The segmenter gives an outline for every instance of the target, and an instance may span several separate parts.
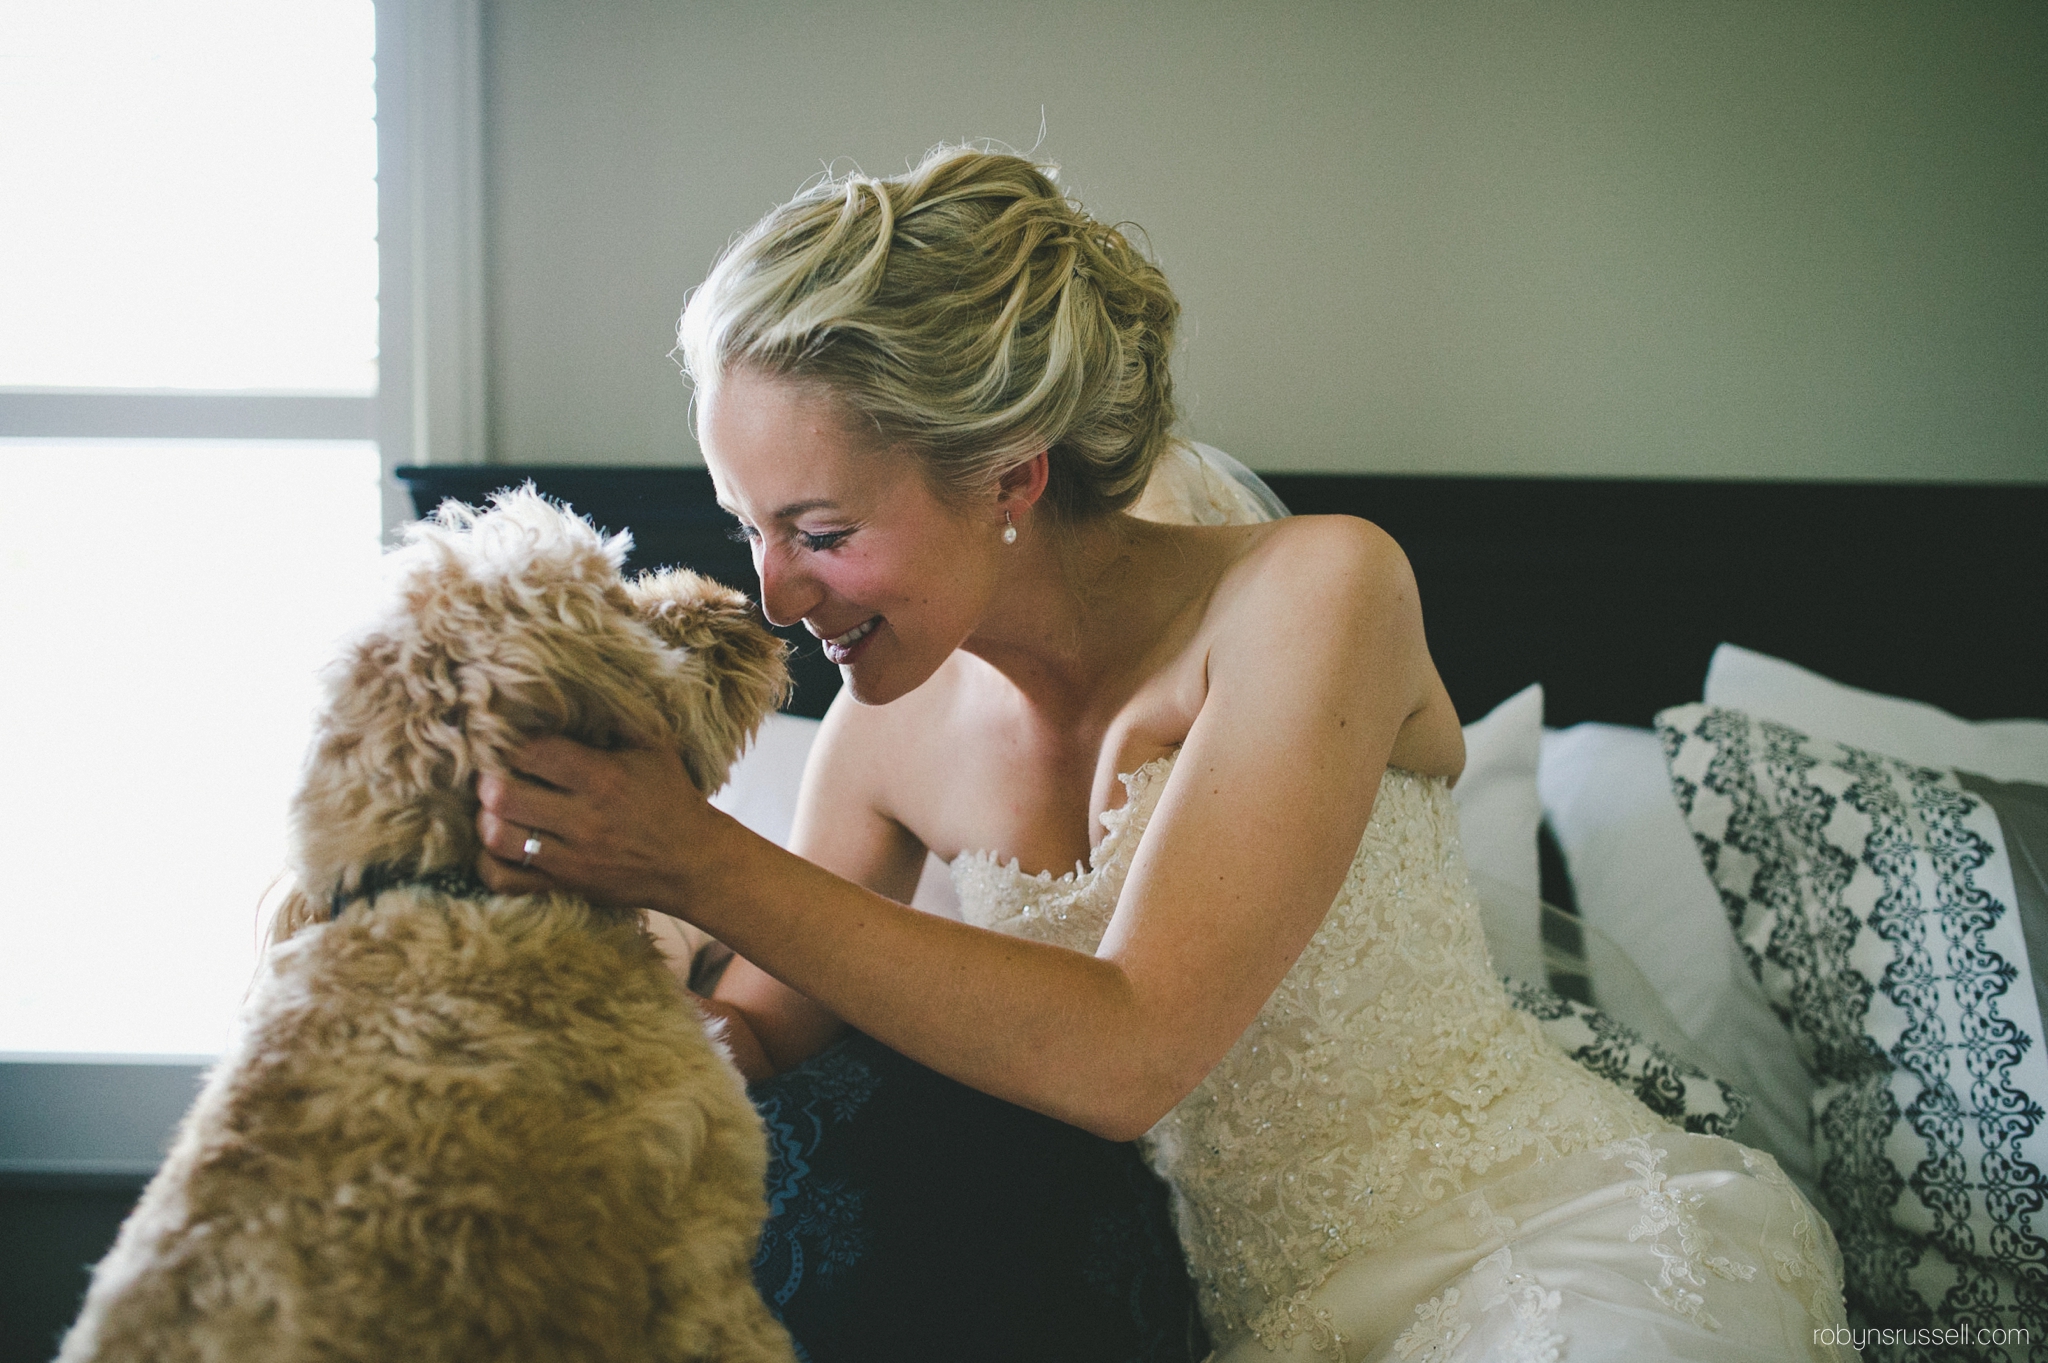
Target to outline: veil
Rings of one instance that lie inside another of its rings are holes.
[[[1203,525],[1250,524],[1284,518],[1291,513],[1260,476],[1227,453],[1206,444],[1181,441],[1161,455],[1138,502],[1130,510],[1136,517],[1161,523]]]

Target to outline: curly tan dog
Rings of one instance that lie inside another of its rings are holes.
[[[334,667],[294,812],[293,885],[235,1039],[185,1120],[169,1157],[96,1274],[62,1360],[783,1360],[792,1348],[755,1293],[748,1270],[764,1215],[764,1136],[741,1083],[634,914],[561,896],[493,897],[477,882],[474,779],[525,736],[557,733],[600,747],[670,745],[702,789],[714,789],[786,683],[781,650],[740,595],[683,571],[620,581],[626,537],[609,540],[528,490],[500,495],[488,513],[448,505],[395,555],[395,601]]]

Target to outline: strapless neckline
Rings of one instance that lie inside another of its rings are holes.
[[[982,875],[993,873],[1054,890],[1071,892],[1085,888],[1120,861],[1118,855],[1141,838],[1181,750],[1176,748],[1117,776],[1126,789],[1123,804],[1103,810],[1097,817],[1104,827],[1104,836],[1093,845],[1086,861],[1077,861],[1073,870],[1057,874],[1051,871],[1024,872],[1017,856],[1006,858],[993,849],[963,850],[949,863],[957,886],[962,872],[970,871]],[[1441,784],[1448,790],[1447,781],[1389,765],[1385,774],[1428,785]]]
[[[1075,889],[1097,878],[1116,861],[1118,851],[1141,836],[1160,791],[1180,752],[1177,748],[1117,776],[1125,789],[1124,802],[1097,815],[1105,833],[1091,848],[1086,861],[1077,861],[1073,870],[1056,875],[1048,869],[1033,873],[1022,871],[1019,857],[1004,858],[993,849],[962,851],[951,864],[956,882],[961,872],[970,866],[987,871],[1006,873],[1020,879],[1062,889]]]

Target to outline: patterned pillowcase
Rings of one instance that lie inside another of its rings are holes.
[[[1626,1090],[1654,1112],[1693,1134],[1730,1136],[1751,1104],[1749,1095],[1672,1054],[1600,1010],[1568,999],[1546,988],[1502,976],[1511,1005],[1535,1018],[1549,1037],[1584,1068]]]
[[[2048,1135],[2041,1099],[2048,1096],[2048,1067],[2004,842],[1995,813],[1951,774],[1820,739],[1734,710],[1690,704],[1656,718],[1676,795],[1746,958],[1818,1083],[1813,1102],[1821,1187],[1841,1245],[1851,1316],[1872,1326],[1900,1328],[2025,1328],[2035,1340],[2048,1335],[2048,1242],[2036,1227],[2048,1203]]]

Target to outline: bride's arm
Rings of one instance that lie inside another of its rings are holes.
[[[516,859],[528,825],[556,830],[562,845],[545,863],[559,882],[593,895],[686,916],[827,1010],[903,1053],[978,1089],[1121,1140],[1143,1133],[1200,1081],[1251,1021],[1312,936],[1342,883],[1402,724],[1422,711],[1448,707],[1427,656],[1413,578],[1393,541],[1363,522],[1317,518],[1286,523],[1259,545],[1217,604],[1206,697],[1144,838],[1105,940],[1094,957],[921,914],[781,850],[703,803],[673,760],[657,754],[593,754],[566,744],[538,745],[544,778],[574,794],[499,782],[487,793],[483,830],[494,853]],[[516,873],[497,867],[491,878],[516,884]]]
[[[914,893],[927,851],[902,825],[880,812],[870,784],[876,767],[847,736],[851,697],[844,697],[830,710],[814,742],[804,772],[789,844],[789,851],[815,865],[899,903],[908,903]],[[740,1016],[758,1042],[772,1074],[787,1070],[832,1043],[845,1029],[839,1017],[739,955],[728,966],[713,997]]]

